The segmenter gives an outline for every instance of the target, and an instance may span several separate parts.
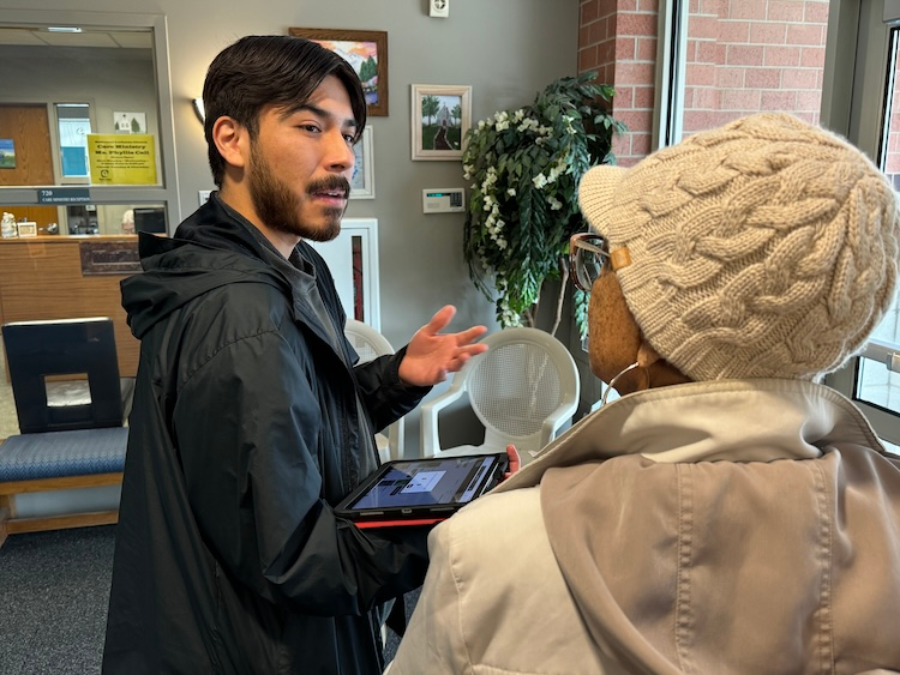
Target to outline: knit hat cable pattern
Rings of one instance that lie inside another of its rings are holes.
[[[861,348],[893,299],[897,272],[900,223],[895,193],[884,175],[856,148],[834,134],[783,114],[758,114],[695,135],[677,145],[655,152],[630,170],[599,166],[586,173],[580,188],[580,204],[591,225],[609,240],[612,250],[627,245],[633,262],[616,273],[627,303],[646,339],[662,356],[694,380],[765,377],[815,379],[836,369]]]

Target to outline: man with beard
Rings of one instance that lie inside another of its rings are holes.
[[[335,516],[331,508],[379,464],[372,433],[410,411],[435,384],[485,348],[472,343],[485,328],[442,334],[456,310],[445,306],[395,355],[354,367],[357,357],[342,335],[345,318],[326,264],[304,240],[329,241],[339,233],[354,162],[353,145],[361,136],[366,120],[366,101],[356,74],[343,58],[315,43],[289,36],[243,37],[218,55],[209,68],[203,92],[210,164],[219,192],[179,226],[173,239],[141,236],[140,249],[144,273],[122,282],[123,302],[133,332],[142,342],[122,494],[103,667],[104,673],[380,673],[383,667],[380,631],[386,602],[422,584],[427,561],[425,528],[409,527],[363,531]]]

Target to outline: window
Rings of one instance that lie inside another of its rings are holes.
[[[56,103],[61,174],[61,182],[66,182],[66,179],[81,178],[89,178],[89,167],[87,136],[91,133],[90,106],[86,104]]]
[[[847,136],[868,153],[892,181],[896,190],[900,185],[900,95],[896,87],[898,64],[897,58],[900,11],[891,9],[894,3],[878,0],[860,7],[852,65],[852,73],[842,73],[836,67],[836,76],[851,80],[843,86],[854,94],[847,98],[846,110],[836,107],[835,117],[846,120]],[[841,372],[829,378],[829,383],[856,400],[880,435],[895,444],[900,444],[900,304],[896,297],[893,305],[867,345],[862,355]]]
[[[788,112],[812,123],[819,122],[829,8],[829,0],[809,0],[790,2],[775,0],[748,2],[744,0],[694,0],[690,3],[671,0],[663,11],[668,11],[667,52],[672,56],[661,86],[663,115],[658,133],[663,145],[670,145],[695,132],[716,127],[756,111]]]

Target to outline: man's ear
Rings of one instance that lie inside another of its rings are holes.
[[[212,138],[220,154],[227,164],[234,167],[243,169],[246,165],[249,145],[249,135],[246,128],[229,116],[222,116],[215,121],[212,131]]]

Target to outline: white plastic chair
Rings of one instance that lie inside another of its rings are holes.
[[[534,454],[552,440],[575,413],[579,401],[580,385],[577,367],[571,354],[560,341],[545,331],[533,328],[517,327],[502,330],[483,338],[490,350],[471,359],[453,378],[449,390],[421,406],[421,436],[423,456],[502,453],[510,442],[519,450],[523,464],[531,460]],[[442,448],[439,438],[438,421],[440,411],[459,399],[464,393],[468,394],[469,404],[485,429],[484,444]]]
[[[348,318],[345,327],[345,335],[360,357],[360,363],[365,363],[379,356],[393,354],[395,350],[384,336],[373,328],[357,320]],[[378,451],[382,462],[403,458],[404,436],[404,422],[402,417],[375,436]]]

